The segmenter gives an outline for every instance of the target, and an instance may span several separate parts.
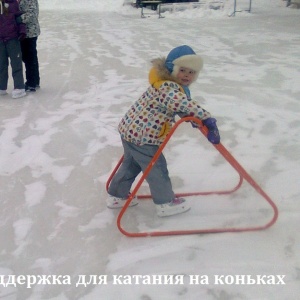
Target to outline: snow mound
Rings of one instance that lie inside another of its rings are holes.
[[[52,1],[46,0],[41,0],[39,1],[40,7],[40,9],[47,10],[67,10],[96,11],[94,10],[101,11],[119,11],[122,6],[123,6],[124,2],[124,0],[116,0],[110,1],[109,5],[107,0],[83,0],[85,1],[79,0],[50,0]]]

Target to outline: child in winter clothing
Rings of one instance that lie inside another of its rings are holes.
[[[24,82],[21,49],[20,44],[20,40],[26,37],[26,26],[18,20],[21,13],[17,0],[0,0],[0,95],[5,95],[6,93],[8,81],[8,73],[9,57],[11,62],[13,81],[14,79],[14,89],[12,93],[12,98],[19,98],[26,95]]]
[[[195,101],[191,99],[189,85],[196,80],[203,65],[203,60],[188,46],[184,45],[175,48],[168,54],[167,58],[157,58],[152,61],[153,66],[149,74],[149,81],[151,85],[141,97],[132,105],[119,124],[119,130],[124,150],[124,159],[119,169],[113,178],[108,189],[109,196],[107,202],[109,208],[123,207],[126,199],[130,193],[130,188],[138,174],[146,169],[161,144],[169,132],[176,115],[183,117],[192,116],[200,119],[208,129],[208,140],[215,144],[221,142],[215,119]],[[190,207],[186,199],[175,197],[169,176],[165,156],[161,154],[146,179],[149,185],[158,216],[169,216],[187,211]],[[138,203],[135,197],[130,204],[134,205]]]
[[[25,88],[27,92],[35,92],[40,86],[40,80],[39,65],[37,47],[37,41],[40,34],[39,15],[39,7],[38,0],[19,0],[20,5],[20,9],[24,12],[21,17],[22,21],[26,24],[27,30],[27,34],[26,38],[21,41],[22,58],[25,65],[26,73],[25,71],[26,79]]]

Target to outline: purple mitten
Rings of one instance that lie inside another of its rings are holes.
[[[217,122],[216,119],[212,118],[209,118],[202,121],[203,125],[205,125],[208,129],[207,139],[213,144],[219,144],[220,142],[220,137],[218,129],[216,123]]]

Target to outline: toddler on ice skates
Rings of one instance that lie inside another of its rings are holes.
[[[191,99],[189,87],[197,78],[203,66],[202,58],[195,53],[189,46],[185,45],[175,48],[168,54],[167,58],[157,58],[152,61],[152,67],[149,73],[150,86],[143,94],[130,108],[120,122],[118,128],[124,150],[124,159],[119,169],[112,179],[108,189],[109,196],[106,203],[109,208],[118,208],[123,207],[130,193],[131,186],[140,172],[145,170],[172,127],[175,120],[175,116],[186,117],[190,116],[199,118],[208,129],[208,140],[215,145],[221,141],[215,119],[195,101]],[[161,217],[182,213],[190,209],[189,203],[183,198],[177,198],[174,194],[169,176],[165,156],[161,154],[146,179],[149,185],[152,198],[156,208],[157,215]],[[132,206],[138,204],[137,199],[133,198],[130,204]]]

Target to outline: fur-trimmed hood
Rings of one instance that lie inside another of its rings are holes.
[[[171,81],[175,82],[179,84],[179,82],[177,78],[171,75],[169,71],[166,66],[166,58],[164,57],[160,57],[162,58],[157,58],[152,60],[152,67],[149,73],[149,83],[153,86],[158,89],[161,84],[165,81]]]
[[[199,74],[199,73],[203,67],[203,61],[201,57],[195,53],[193,49],[190,47],[186,45],[182,45],[175,48],[171,50],[166,59],[166,66],[170,73],[174,76],[179,72],[180,67],[183,67],[191,69],[195,71],[196,72],[195,81]]]
[[[151,61],[153,66],[149,73],[149,81],[151,85],[157,88],[164,81],[171,81],[175,82],[179,84],[177,77],[176,77],[181,67],[189,68],[195,71],[196,73],[194,77],[193,82],[198,78],[199,73],[203,67],[203,61],[201,57],[195,53],[193,49],[187,45],[183,45],[172,49],[166,58],[157,58]]]

